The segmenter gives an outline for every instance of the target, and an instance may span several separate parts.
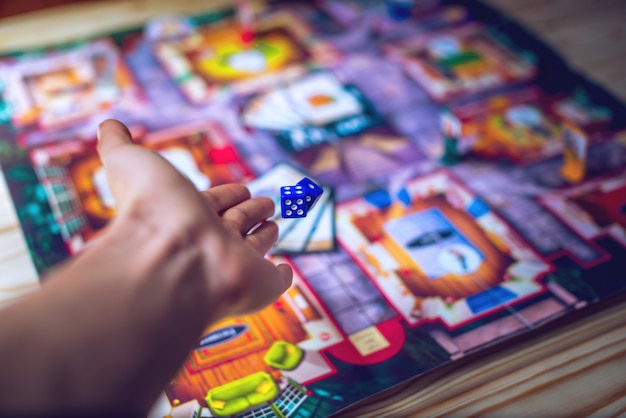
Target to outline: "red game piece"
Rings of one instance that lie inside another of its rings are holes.
[[[237,0],[237,6],[239,22],[241,30],[240,34],[241,40],[245,45],[250,44],[254,40],[253,21],[254,20],[253,11],[249,1],[245,0]]]

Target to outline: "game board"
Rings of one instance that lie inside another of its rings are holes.
[[[30,160],[40,183],[44,189],[56,221],[60,228],[62,236],[71,254],[80,250],[115,214],[115,202],[107,184],[105,171],[96,151],[96,139],[82,141],[71,137],[61,142],[34,147],[29,150]],[[197,123],[149,133],[136,129],[133,133],[134,140],[158,153],[171,163],[201,191],[215,185],[236,182],[246,182],[253,178],[253,173],[240,158],[221,127],[213,123]]]
[[[456,97],[488,91],[504,85],[524,82],[533,78],[537,72],[533,62],[524,56],[522,52],[517,52],[501,44],[480,25],[473,23],[455,28],[448,28],[443,30],[408,38],[400,42],[395,42],[386,46],[386,52],[391,59],[401,62],[409,75],[413,78],[437,101],[447,101]]]
[[[414,325],[427,320],[438,319],[451,328],[473,320],[502,305],[543,292],[541,280],[552,268],[542,261],[484,202],[463,188],[445,172],[436,173],[407,181],[395,198],[384,191],[375,191],[360,198],[339,205],[337,216],[339,242],[372,279],[408,323]]]
[[[136,142],[163,155],[200,190],[228,182],[246,183],[254,196],[267,196],[275,201],[279,238],[267,257],[293,266],[294,285],[274,303],[257,314],[223,320],[207,328],[150,413],[150,417],[322,417],[428,371],[507,340],[593,304],[600,304],[626,290],[626,106],[569,68],[553,51],[505,16],[475,1],[414,1],[414,8],[400,20],[388,14],[387,1],[326,0],[317,2],[270,2],[255,9],[250,28],[240,28],[236,9],[189,17],[168,15],[139,28],[66,45],[13,53],[0,59],[0,163],[35,266],[41,275],[85,246],[116,213],[95,145],[96,123],[105,118],[118,118],[129,126]],[[281,217],[279,187],[296,184],[304,176],[314,179],[325,191],[304,219]],[[16,297],[15,287],[36,285],[17,278],[2,279],[0,295]],[[250,40],[241,32],[251,29]]]
[[[284,12],[261,17],[255,21],[255,34],[253,42],[247,43],[241,39],[241,29],[232,22],[222,22],[212,25],[208,25],[181,38],[157,40],[154,46],[155,56],[188,99],[195,104],[210,100],[219,90],[233,89],[237,92],[252,91],[271,81],[298,70],[307,61],[318,62],[331,61],[335,53],[330,46],[315,42],[308,28],[307,22],[303,21],[296,15]]]

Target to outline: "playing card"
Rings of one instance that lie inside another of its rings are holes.
[[[301,113],[308,124],[315,125],[324,125],[333,121],[339,120],[355,114],[361,113],[363,109],[362,105],[356,97],[346,90],[343,86],[335,77],[328,73],[314,73],[314,74],[293,83],[287,88],[287,93],[291,103],[295,107],[297,113]]]
[[[300,126],[284,120],[281,120],[280,118],[266,112],[257,112],[259,113],[252,114],[244,113],[243,117],[243,121],[245,125],[255,128],[262,129],[279,131],[288,130],[294,129]]]
[[[261,176],[247,184],[247,186],[253,197],[262,196],[268,197],[274,201],[275,207],[275,214],[269,219],[276,222],[279,230],[278,235],[278,240],[282,239],[283,236],[303,218],[283,218],[281,214],[280,187],[287,185],[294,185],[304,177],[304,173],[287,164],[279,164]]]
[[[288,96],[288,91],[284,88],[282,88],[268,93],[265,99],[265,104],[272,112],[277,114],[281,117],[298,125],[302,125],[306,122],[302,114],[297,111],[293,106]]]
[[[308,213],[305,218],[301,218],[301,221],[291,227],[276,243],[272,251],[274,253],[300,253],[304,251],[311,236],[323,214],[331,196],[331,189],[327,187],[323,187],[324,191],[315,205]]]
[[[273,111],[266,103],[264,96],[252,100],[246,107],[242,117],[244,124],[253,127],[263,129],[277,130],[292,129],[294,125],[289,119],[281,116],[281,113],[278,109]]]
[[[246,125],[261,129],[280,130],[287,130],[296,128],[303,125],[305,119],[293,112],[284,96],[284,89],[263,94],[251,100],[246,107],[243,116],[243,120]]]
[[[331,190],[331,194],[322,211],[321,215],[313,230],[303,251],[304,252],[311,252],[330,251],[335,249],[335,200]]]

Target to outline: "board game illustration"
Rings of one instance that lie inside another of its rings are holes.
[[[529,57],[501,43],[482,26],[472,23],[459,27],[429,34],[425,34],[384,46],[390,58],[401,63],[410,77],[417,82],[437,101],[447,101],[462,95],[479,93],[510,84],[518,84],[532,79],[536,73],[535,65]]]
[[[417,26],[429,21],[428,16],[435,14],[443,14],[452,8],[464,9],[456,4],[448,5],[438,0],[399,1],[373,0],[360,1],[356,0],[319,0],[318,4],[320,8],[330,15],[341,24],[347,27],[352,27],[364,21],[375,28],[382,21],[387,21],[391,24],[400,24],[407,22]],[[392,27],[396,31],[400,30],[396,27]]]
[[[419,161],[424,158],[408,138],[403,137],[391,128],[360,90],[354,86],[342,84],[337,77],[327,72],[313,72],[291,81],[286,86],[271,90],[251,99],[244,108],[242,115],[243,123],[252,129],[258,129],[275,138],[279,146],[287,152],[287,160],[298,166],[324,183],[341,189],[338,193],[352,184],[391,174],[395,170],[412,161]],[[368,165],[363,165],[362,161],[369,161]]]
[[[302,383],[336,373],[334,366],[326,359],[325,350],[343,341],[345,337],[332,321],[324,308],[300,276],[296,274],[291,288],[276,302],[257,314],[243,317],[224,320],[207,329],[183,366],[181,372],[165,391],[169,399],[178,399],[182,404],[205,398],[207,403],[216,409],[228,397],[226,385],[235,381],[242,379],[258,381],[247,390],[253,391],[263,384],[268,389],[260,392],[256,399],[248,398],[252,406],[264,406],[271,398],[278,409],[282,409],[281,404],[292,402],[301,403],[308,397],[307,390],[303,389]],[[218,416],[229,415],[227,404],[223,406],[224,414]],[[245,388],[239,387],[236,391],[245,395]],[[236,410],[236,406],[231,406],[231,410]]]
[[[437,173],[408,181],[395,197],[383,191],[375,191],[357,200],[344,203],[337,207],[337,218],[339,243],[373,279],[409,324],[416,324],[424,320],[441,319],[448,327],[455,327],[504,304],[510,304],[543,291],[540,279],[550,271],[551,267],[534,254],[531,248],[523,243],[508,226],[494,214],[486,204],[444,173]]]
[[[571,228],[584,238],[589,240],[596,239],[604,235],[609,235],[626,247],[626,209],[624,198],[626,191],[626,179],[623,172],[615,176],[556,192],[542,196],[540,201]]]
[[[3,98],[10,111],[12,124],[20,127],[34,124],[44,128],[52,128],[73,123],[91,117],[102,117],[102,111],[113,106],[127,112],[132,112],[142,105],[143,93],[122,58],[115,44],[108,40],[103,39],[66,51],[57,51],[42,56],[24,57],[5,61],[0,68],[0,82],[4,87]]]
[[[201,190],[233,181],[246,184],[252,195],[272,198],[279,237],[267,257],[293,266],[294,285],[275,302],[256,314],[226,319],[207,327],[149,414],[150,418],[247,417],[324,417],[438,367],[492,347],[589,306],[601,304],[626,290],[626,105],[571,69],[560,57],[523,28],[478,1],[442,1],[326,0],[317,2],[256,2],[253,9],[228,9],[197,16],[166,15],[126,31],[30,51],[15,51],[0,58],[0,164],[34,267],[44,281],[49,270],[81,250],[115,216],[115,204],[96,150],[95,129],[101,120],[114,117],[129,126],[135,142],[160,154]],[[304,217],[282,217],[280,189],[306,177],[320,186],[322,193]],[[0,303],[6,304],[39,285],[36,280],[18,277],[0,279]]]
[[[241,30],[236,20],[222,21],[204,26],[179,38],[156,41],[154,47],[154,54],[183,93],[192,103],[202,103],[208,101],[217,92],[228,86],[238,92],[248,92],[263,86],[267,82],[298,70],[307,62],[331,61],[336,53],[331,46],[316,41],[312,32],[308,30],[307,23],[294,14],[283,12],[260,16],[256,19],[254,39],[248,41],[241,38]]]
[[[286,151],[301,151],[308,148],[362,131],[377,124],[379,117],[360,92],[348,86],[344,86],[330,73],[321,72],[308,74],[291,81],[287,85],[269,91],[251,99],[246,105],[243,111],[243,122],[248,126],[276,132],[279,143]]]
[[[548,157],[566,152],[568,157],[578,155],[578,159],[582,158],[582,150],[598,127],[608,122],[609,115],[592,105],[584,106],[582,102],[577,102],[573,96],[551,97],[535,87],[524,87],[492,94],[488,98],[453,104],[441,115],[442,129],[449,136],[459,141],[458,147],[465,151],[477,154],[484,158],[501,158],[520,163],[544,159]]]
[[[56,221],[61,230],[61,234],[71,253],[75,253],[115,215],[115,202],[107,184],[105,171],[96,151],[96,138],[90,141],[71,139],[55,144],[32,148],[29,153],[30,160],[41,185],[44,189]],[[234,182],[248,182],[254,175],[240,158],[221,127],[215,124],[196,124],[191,126],[183,126],[161,131],[146,133],[136,130],[133,134],[135,141],[160,154],[190,180],[198,190],[205,190],[215,185]]]

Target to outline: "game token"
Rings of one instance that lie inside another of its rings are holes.
[[[568,182],[577,183],[584,179],[586,168],[586,162],[588,143],[588,139],[584,131],[572,124],[564,122],[562,127],[563,147],[564,164],[561,170],[561,174]]]
[[[239,0],[237,3],[237,8],[239,21],[241,32],[241,41],[246,45],[251,44],[254,39],[253,20],[254,18],[252,9],[249,1],[245,0]]]
[[[156,42],[164,40],[170,40],[190,36],[194,31],[194,26],[188,17],[176,14],[165,14],[157,17],[151,20],[146,26],[144,30],[144,35],[147,40],[151,42]]]
[[[411,15],[413,7],[413,0],[388,0],[386,1],[388,13],[391,18],[396,21],[402,21],[408,19]]]

